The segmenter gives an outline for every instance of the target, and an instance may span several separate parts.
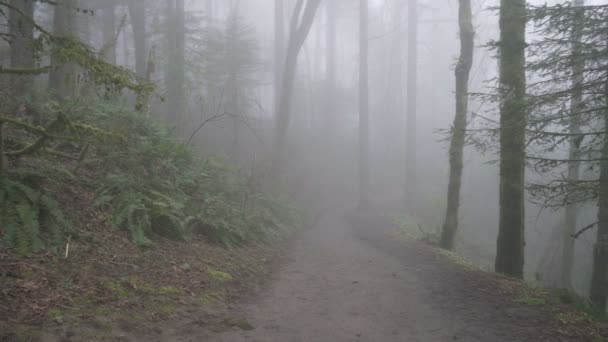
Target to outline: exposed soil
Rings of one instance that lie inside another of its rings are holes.
[[[279,258],[279,250],[254,247],[229,251],[209,245],[203,241],[186,244],[164,242],[150,250],[138,253],[127,241],[116,240],[111,250],[98,251],[95,258],[70,259],[63,261],[19,263],[9,269],[6,257],[3,262],[6,271],[23,274],[21,267],[38,267],[46,270],[46,276],[15,280],[10,289],[4,288],[3,319],[12,329],[20,316],[10,316],[10,310],[31,315],[44,306],[52,306],[52,316],[46,310],[44,332],[35,336],[43,341],[216,341],[220,342],[359,341],[604,341],[607,336],[596,323],[579,311],[552,301],[551,297],[529,290],[518,282],[497,275],[468,268],[455,257],[446,256],[433,247],[397,236],[392,227],[379,216],[372,215],[349,220],[342,214],[333,213],[324,216],[315,227],[298,234]],[[48,269],[51,265],[61,265],[61,272],[81,271],[80,276],[74,275],[70,286],[79,287],[80,298],[89,298],[90,303],[79,303],[78,299],[65,297],[68,291],[55,282],[64,279]],[[17,330],[17,335],[4,335],[6,341],[29,340],[30,332]],[[73,253],[84,255],[93,251],[78,251],[77,246]],[[281,264],[273,264],[271,259],[280,260]],[[111,280],[106,283],[99,275]],[[129,260],[128,255],[139,256]],[[272,264],[275,271],[269,274]]]
[[[581,313],[555,303],[527,303],[525,286],[517,282],[495,275],[458,266],[432,248],[419,242],[406,241],[396,237],[381,219],[356,220],[353,230],[344,217],[329,214],[313,229],[302,233],[295,243],[289,258],[271,287],[257,299],[242,308],[232,312],[230,320],[215,328],[173,336],[176,341],[257,341],[261,342],[310,341],[468,341],[603,341],[598,327]]]

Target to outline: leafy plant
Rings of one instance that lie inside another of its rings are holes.
[[[5,177],[0,177],[0,227],[4,232],[3,240],[11,247],[16,249],[22,255],[40,251],[44,248],[54,248],[63,243],[66,235],[71,228],[71,224],[65,217],[57,202],[49,196],[21,182],[9,179]]]

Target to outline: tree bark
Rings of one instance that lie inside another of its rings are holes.
[[[145,2],[140,0],[129,0],[128,5],[129,15],[131,19],[131,26],[133,31],[133,35],[135,54],[135,67],[136,73],[140,78],[145,78],[146,74],[147,64],[146,24]]]
[[[418,35],[418,0],[410,0],[408,12],[408,57],[407,74],[407,106],[406,127],[405,185],[404,200],[407,206],[411,207],[413,201],[417,196],[416,180],[417,158],[417,140],[416,136],[417,126],[417,84],[418,72],[417,68],[418,60],[418,47],[417,43]]]
[[[495,263],[496,272],[518,278],[523,278],[525,237],[524,232],[524,190],[525,168],[525,132],[527,120],[527,110],[525,100],[526,81],[525,76],[525,46],[526,0],[501,0],[500,11],[500,80],[499,88],[500,100],[500,200],[499,231],[497,241],[497,251]]]
[[[460,201],[460,195],[463,164],[463,155],[467,123],[469,78],[474,56],[474,37],[475,35],[472,20],[471,0],[459,0],[459,18],[461,53],[458,63],[455,70],[456,86],[455,101],[456,99],[456,112],[452,129],[452,134],[449,155],[450,171],[447,198],[447,208],[441,238],[441,247],[451,250],[454,244],[454,241],[458,226],[458,220]]]
[[[298,0],[292,15],[290,25],[290,31],[286,57],[282,75],[281,87],[279,95],[278,104],[275,109],[276,127],[275,137],[273,149],[273,154],[272,173],[275,178],[281,177],[284,162],[288,128],[291,120],[291,107],[293,87],[297,65],[297,60],[303,44],[308,35],[321,0],[307,0],[304,5],[304,0]]]
[[[12,0],[10,5],[20,10],[18,11],[10,9],[10,16],[9,27],[12,38],[10,49],[10,53],[11,67],[17,69],[21,68],[28,69],[34,67],[34,52],[33,45],[34,41],[33,26],[28,19],[33,20],[34,10],[34,1]],[[24,96],[31,87],[33,80],[33,76],[29,75],[15,75],[11,76],[12,94],[17,97]]]
[[[360,27],[359,42],[360,46],[359,77],[359,205],[359,209],[365,209],[369,207],[369,185],[370,181],[369,166],[369,102],[368,93],[369,89],[368,72],[368,13],[368,0],[360,0],[360,17],[359,23]]]
[[[61,99],[71,96],[75,90],[76,74],[75,66],[71,63],[66,63],[53,53],[51,56],[51,64],[56,67],[49,73],[49,90]],[[76,4],[76,0],[60,0],[55,3],[53,22],[53,31],[56,36],[63,37],[73,36],[75,26],[74,19]]]
[[[599,191],[598,196],[598,214],[597,237],[594,247],[592,275],[590,290],[590,298],[593,308],[598,312],[604,314],[607,309],[608,285],[608,136],[604,135],[603,140],[602,157],[600,163]],[[605,105],[608,106],[608,67],[605,71],[604,99],[607,99]],[[608,110],[605,109],[603,114],[604,118],[604,130],[608,132]]]
[[[274,105],[275,113],[276,115],[279,104],[279,100],[281,95],[281,89],[282,71],[284,67],[285,59],[285,40],[284,7],[284,0],[275,0],[275,14],[274,23],[275,27],[274,32],[274,56],[275,60],[274,67]]]
[[[103,57],[105,61],[111,64],[116,65],[116,23],[115,4],[113,0],[109,0],[107,6],[107,7],[102,10],[102,25],[103,47]]]
[[[334,137],[336,130],[336,116],[334,112],[335,105],[334,100],[336,84],[336,43],[337,21],[337,5],[336,1],[326,1],[327,13],[326,46],[326,64],[325,87],[324,120],[325,125],[324,130],[324,140],[327,146],[326,155],[329,158],[324,163],[326,167],[330,167],[330,160],[334,160],[335,141]]]
[[[574,161],[580,159],[580,145],[582,141],[581,137],[576,135],[581,134],[581,122],[579,113],[584,110],[581,85],[584,81],[583,72],[584,74],[585,61],[581,58],[582,42],[582,31],[584,23],[584,0],[576,0],[575,5],[579,7],[576,13],[572,31],[573,42],[572,43],[572,56],[573,60],[572,77],[572,94],[570,106],[571,113],[569,127],[569,133],[573,135],[569,140],[569,159],[573,161],[568,163],[568,182],[575,182],[579,180],[580,170],[580,162]],[[575,204],[568,204],[565,210],[565,222],[562,240],[563,240],[563,245],[561,269],[561,288],[571,290],[572,288],[572,272],[574,260],[575,239],[571,236],[576,233],[577,226],[578,206]]]

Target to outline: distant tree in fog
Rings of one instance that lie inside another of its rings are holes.
[[[370,133],[369,124],[369,102],[368,67],[368,39],[368,27],[369,7],[368,0],[360,0],[359,41],[360,52],[359,53],[359,150],[359,208],[362,209],[369,207],[370,167],[370,141],[369,137]]]
[[[289,35],[285,60],[283,71],[281,74],[281,85],[278,102],[275,111],[276,126],[273,150],[273,157],[272,168],[275,176],[279,176],[282,172],[286,148],[288,128],[291,120],[291,111],[292,95],[298,58],[301,48],[309,33],[321,0],[298,0],[295,5],[290,21]]]

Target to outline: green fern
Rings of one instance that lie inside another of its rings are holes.
[[[0,225],[4,228],[5,232],[3,239],[8,246],[16,249],[18,253],[24,255],[41,251],[46,248],[55,248],[63,243],[66,235],[71,228],[71,223],[66,219],[56,200],[23,183],[4,178],[0,182],[0,201],[1,210]]]

